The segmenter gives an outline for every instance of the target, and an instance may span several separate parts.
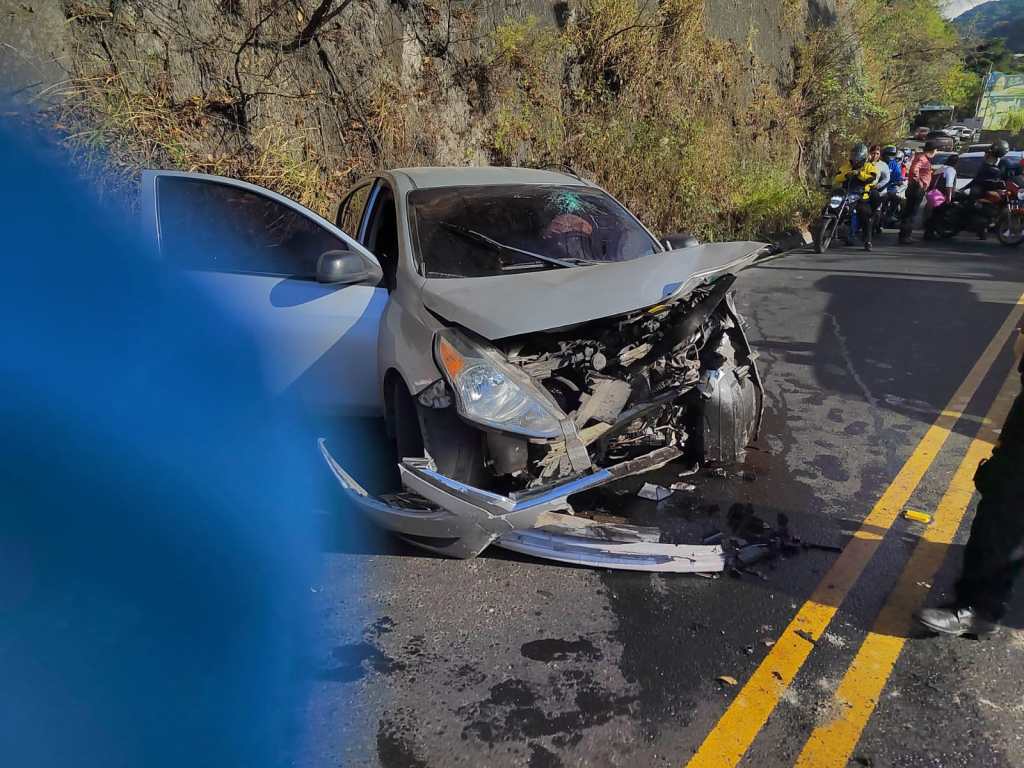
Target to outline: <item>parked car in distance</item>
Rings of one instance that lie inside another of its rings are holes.
[[[972,151],[959,154],[957,165],[956,189],[960,191],[967,187],[974,178],[984,162],[985,152]],[[937,153],[932,162],[935,173],[941,172],[946,160],[953,153]],[[1021,151],[1014,151],[1007,154],[1003,160],[1004,164],[1020,165],[1024,156]],[[987,150],[989,145],[984,145]]]
[[[940,151],[944,151],[951,152],[956,150],[959,142],[959,137],[955,137],[949,132],[945,130],[935,130],[928,133],[925,140],[933,142]]]
[[[354,405],[378,414],[399,458],[395,487],[373,496],[339,462],[340,452],[321,440],[320,454],[354,508],[415,546],[453,557],[474,557],[491,544],[560,562],[630,570],[721,571],[726,563],[719,545],[667,543],[655,529],[606,519],[575,499],[584,491],[651,471],[679,459],[711,466],[737,463],[760,427],[764,389],[731,292],[737,274],[765,254],[769,246],[755,241],[696,245],[680,235],[659,239],[605,190],[572,174],[519,168],[398,168],[361,181],[343,198],[333,224],[283,196],[241,181],[192,173],[153,171],[143,173],[143,213],[164,259],[185,269],[268,340],[268,364],[278,385],[320,395],[337,411]]]

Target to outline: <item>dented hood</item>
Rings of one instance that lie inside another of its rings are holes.
[[[426,279],[422,286],[422,301],[426,307],[447,321],[464,327],[492,341],[511,336],[563,327],[631,312],[686,295],[706,280],[724,274],[737,272],[753,264],[767,244],[756,242],[716,243],[659,253],[629,261],[570,268],[554,268],[525,273],[457,279]]]

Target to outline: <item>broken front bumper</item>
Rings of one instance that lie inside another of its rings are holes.
[[[680,454],[674,449],[662,449],[647,456],[606,469],[599,469],[552,487],[508,497],[473,487],[437,473],[425,459],[404,459],[399,466],[403,487],[414,494],[412,503],[371,496],[334,459],[322,438],[318,443],[324,459],[350,500],[377,524],[409,542],[431,551],[457,558],[475,557],[490,544],[525,554],[566,563],[612,569],[673,572],[711,572],[724,570],[725,560],[721,546],[661,544],[658,528],[601,523],[571,514],[570,496],[612,481],[662,466]]]

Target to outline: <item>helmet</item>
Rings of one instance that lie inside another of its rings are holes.
[[[882,149],[882,156],[884,160],[889,160],[897,158],[900,154],[896,147],[892,145],[888,145]]]
[[[988,150],[990,154],[997,158],[1001,158],[1007,154],[1010,149],[1007,141],[1000,139],[992,143]]]
[[[855,167],[862,165],[868,160],[868,148],[866,144],[862,143],[858,143],[851,149],[849,157],[850,163]]]

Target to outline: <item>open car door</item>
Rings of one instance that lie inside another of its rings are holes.
[[[380,283],[380,265],[369,251],[317,214],[276,193],[242,181],[196,173],[147,170],[142,175],[142,208],[144,224],[155,237],[160,258],[191,273],[212,298],[251,330],[262,350],[267,380],[273,391],[295,396],[313,412],[375,414],[383,411],[377,371],[378,324],[387,301],[387,291]],[[364,279],[357,283],[318,282],[317,267],[320,256],[328,252],[358,253],[367,267]]]

